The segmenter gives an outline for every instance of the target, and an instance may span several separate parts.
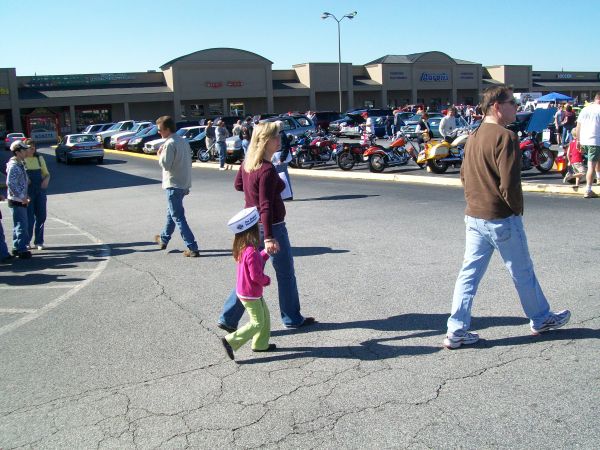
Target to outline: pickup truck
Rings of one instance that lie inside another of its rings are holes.
[[[121,121],[116,123],[107,130],[96,134],[96,139],[103,144],[104,148],[110,148],[110,138],[114,135],[118,133],[132,130],[136,124],[136,122],[132,120],[127,120],[125,121]]]

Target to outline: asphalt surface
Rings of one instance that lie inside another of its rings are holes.
[[[408,183],[293,176],[294,202],[285,203],[303,311],[320,322],[302,330],[285,330],[278,319],[276,285],[264,290],[272,319],[272,341],[278,345],[276,353],[256,355],[244,346],[230,362],[218,344],[223,332],[215,327],[222,303],[234,283],[235,267],[230,254],[231,238],[225,223],[243,204],[241,195],[232,189],[234,172],[195,167],[192,192],[185,202],[188,220],[201,246],[201,258],[183,258],[183,241],[176,235],[166,251],[160,251],[150,241],[163,225],[165,202],[156,161],[111,152],[101,167],[93,164],[57,165],[47,157],[53,177],[50,188],[47,250],[35,252],[34,259],[0,267],[0,448],[478,448],[596,448],[600,438],[598,422],[600,384],[598,359],[600,267],[596,239],[600,202],[569,196],[526,193],[525,223],[538,278],[554,309],[570,308],[574,314],[567,328],[532,337],[510,278],[495,255],[475,301],[473,327],[484,339],[475,346],[449,351],[441,348],[453,287],[464,249],[463,199],[461,188]],[[10,230],[9,210],[2,204],[4,229]]]

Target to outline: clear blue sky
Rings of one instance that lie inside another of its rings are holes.
[[[274,69],[289,69],[294,64],[308,62],[337,62],[337,25],[332,19],[322,20],[320,14],[327,10],[338,17],[355,10],[359,13],[354,19],[342,21],[342,61],[360,65],[388,54],[400,55],[435,50],[444,52],[452,57],[489,65],[502,64],[531,64],[535,70],[600,71],[600,0],[411,0],[339,1],[321,0],[198,1],[106,0],[94,1],[0,0],[3,36],[0,40],[0,67],[16,67],[18,75],[31,75],[145,71],[155,69],[171,59],[203,49],[218,47],[232,47],[254,52],[272,61]]]

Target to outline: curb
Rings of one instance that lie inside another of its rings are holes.
[[[445,186],[459,188],[463,188],[460,179],[430,176],[377,173],[367,173],[321,170],[302,169],[288,168],[289,173],[298,176],[318,178],[341,179],[348,179],[387,182],[408,183],[424,185]],[[554,194],[569,196],[579,196],[583,199],[583,194],[584,188],[576,189],[576,187],[571,185],[555,185],[539,183],[534,183],[523,181],[522,186],[523,192]],[[125,154],[140,158],[157,160],[157,156],[130,152],[124,152],[116,150],[105,149],[105,153],[116,154]],[[191,167],[218,170],[219,168],[218,164],[213,162],[205,163],[194,162]],[[240,166],[235,164],[231,170],[238,171]],[[593,191],[600,195],[600,190],[596,189]]]

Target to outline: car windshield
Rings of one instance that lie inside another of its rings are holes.
[[[147,127],[138,131],[134,136],[135,137],[141,137],[146,135],[151,131],[153,127]]]
[[[114,124],[109,128],[105,131],[117,130],[120,129],[121,125],[120,123],[116,123]]]
[[[301,125],[299,126],[305,127],[312,126],[312,122],[306,117],[295,117],[298,122]]]
[[[69,140],[70,143],[75,144],[85,143],[90,142],[97,143],[97,141],[95,137],[91,135],[81,135],[71,136]]]

